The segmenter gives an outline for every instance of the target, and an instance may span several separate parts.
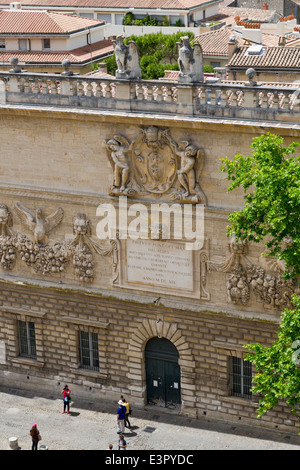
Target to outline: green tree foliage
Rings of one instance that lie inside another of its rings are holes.
[[[295,277],[300,274],[300,172],[299,157],[295,157],[294,153],[299,144],[295,142],[286,147],[283,146],[283,140],[280,136],[269,133],[253,139],[252,146],[252,155],[246,157],[239,154],[232,160],[228,158],[222,159],[221,171],[227,172],[227,178],[231,183],[227,191],[232,191],[238,188],[242,188],[244,192],[244,208],[229,215],[228,235],[234,233],[238,238],[258,242],[264,241],[267,254],[285,261],[286,267],[285,277]]]
[[[227,172],[227,179],[232,182],[227,190],[232,191],[238,188],[242,188],[244,192],[244,208],[231,214],[229,218],[228,235],[234,233],[237,237],[257,242],[264,241],[269,255],[285,260],[286,266],[285,277],[297,277],[300,273],[300,172],[299,157],[295,157],[295,151],[299,144],[295,142],[286,147],[283,146],[283,139],[279,136],[269,133],[253,139],[251,156],[238,155],[232,160],[227,158],[223,159],[222,171]],[[269,347],[264,347],[258,343],[247,345],[248,353],[245,359],[255,364],[256,368],[256,375],[254,375],[252,392],[261,396],[258,412],[258,418],[278,404],[279,400],[285,400],[293,414],[299,414],[300,396],[300,300],[296,293],[293,297],[293,308],[284,310],[281,316],[281,321],[278,333],[278,339]]]
[[[300,299],[295,295],[293,299],[295,306],[292,310],[284,310],[281,317],[281,322],[278,333],[278,339],[269,347],[264,347],[257,343],[246,346],[249,352],[245,359],[255,364],[257,372],[253,380],[254,384],[252,392],[262,396],[258,410],[258,417],[260,417],[270,409],[274,407],[282,400],[290,407],[293,414],[298,414],[300,410],[300,322]]]

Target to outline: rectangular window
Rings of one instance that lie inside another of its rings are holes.
[[[252,385],[252,364],[248,361],[246,361],[241,358],[231,357],[230,360],[230,387],[231,395],[238,397],[249,399],[253,398],[250,390]]]
[[[91,333],[80,331],[79,334],[80,361],[80,363],[82,368],[97,371],[99,371],[99,363],[98,340],[98,335],[95,333]]]
[[[19,50],[22,51],[27,51],[28,49],[27,39],[19,39]]]
[[[46,49],[50,49],[50,39],[48,38],[44,38],[43,41],[43,47],[44,51]]]
[[[0,49],[5,49],[5,39],[0,39]]]
[[[36,346],[35,331],[35,327],[33,322],[18,321],[19,346],[19,355],[23,357],[27,357],[29,358],[36,359]]]

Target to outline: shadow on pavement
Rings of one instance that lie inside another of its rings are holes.
[[[152,422],[154,426],[160,423],[165,423],[178,426],[185,426],[198,430],[202,430],[220,432],[237,436],[245,436],[249,438],[268,440],[276,442],[299,446],[300,442],[300,436],[296,435],[297,429],[294,434],[279,430],[273,430],[257,426],[252,426],[238,422],[232,422],[201,417],[199,419],[180,416],[177,411],[167,409],[162,407],[148,406],[141,408],[135,408],[132,403],[133,413],[129,419],[134,423],[134,419],[144,419]],[[102,398],[96,399],[94,396],[92,400],[86,400],[75,396],[73,397],[74,402],[70,409],[70,415],[74,417],[81,415],[79,411],[72,411],[72,406],[78,410],[87,410],[102,413],[106,413],[117,414],[117,403]],[[0,386],[0,392],[22,397],[36,399],[38,394],[34,391],[6,388]],[[133,424],[129,429],[126,428],[125,433],[127,437],[136,436],[135,430],[140,428]],[[58,400],[62,397],[44,393],[43,398],[49,400]],[[143,430],[149,433],[148,426]]]

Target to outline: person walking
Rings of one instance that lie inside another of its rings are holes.
[[[118,444],[118,450],[126,450],[127,444],[124,438],[124,435],[122,434],[120,434]]]
[[[32,439],[32,449],[30,450],[38,450],[38,443],[40,439],[40,434],[36,423],[34,423],[31,428],[30,433],[29,433]]]
[[[124,421],[125,427],[131,427],[129,420],[129,416],[131,411],[130,405],[125,398],[121,396],[122,402],[126,409],[125,414],[125,419]]]
[[[64,389],[62,390],[63,398],[63,402],[64,406],[63,407],[63,412],[61,413],[65,413],[65,412],[67,408],[67,412],[69,415],[69,410],[71,397],[70,394],[71,394],[71,390],[69,389],[68,385],[65,385]]]
[[[118,404],[119,406],[117,410],[117,432],[118,434],[123,433],[125,428],[124,424],[126,408],[125,407],[122,400],[119,400]]]

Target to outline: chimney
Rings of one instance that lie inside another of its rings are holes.
[[[267,3],[265,2],[262,7],[262,10],[268,10],[268,8],[269,8]]]
[[[12,2],[14,3],[10,3],[10,9],[13,10],[17,10],[21,9],[21,3],[17,2]]]
[[[280,36],[278,42],[278,46],[285,46],[286,44],[286,37],[284,36]]]
[[[231,35],[229,39],[228,46],[228,60],[229,62],[234,53],[237,47],[237,40],[235,36],[236,35]]]

